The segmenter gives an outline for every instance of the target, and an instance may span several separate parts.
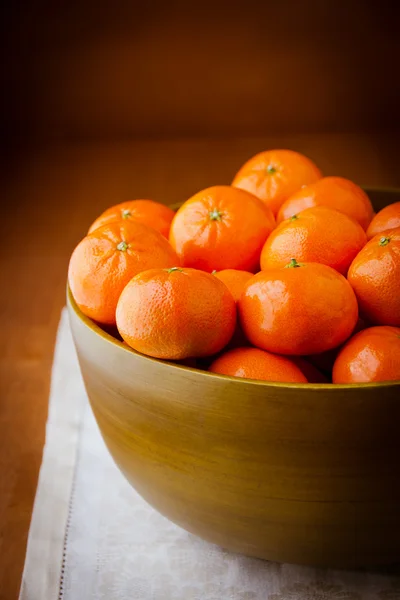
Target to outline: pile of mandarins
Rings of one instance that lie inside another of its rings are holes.
[[[216,186],[200,191],[184,203],[176,213],[162,204],[149,200],[135,200],[116,205],[106,211],[92,224],[87,235],[74,250],[69,264],[69,285],[77,305],[84,314],[108,329],[114,326],[125,343],[135,350],[151,357],[193,364],[216,373],[253,379],[286,382],[321,382],[346,383],[400,380],[400,202],[388,206],[375,215],[369,198],[358,185],[341,177],[324,177],[312,161],[297,152],[286,150],[273,150],[257,154],[242,166],[230,186]]]

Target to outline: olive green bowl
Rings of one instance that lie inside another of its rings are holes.
[[[400,383],[349,385],[309,384],[276,384],[221,376],[160,361],[138,354],[103,331],[81,313],[68,291],[68,304],[71,326],[83,377],[94,414],[104,439],[117,465],[135,489],[161,513],[190,532],[232,551],[283,562],[349,568],[394,564],[400,560]],[[369,191],[376,209],[398,199],[400,195],[390,191]]]

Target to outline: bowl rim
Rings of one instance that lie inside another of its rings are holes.
[[[251,379],[236,377],[214,373],[204,370],[177,364],[171,361],[154,358],[141,353],[135,350],[106,332],[94,321],[82,313],[74,299],[69,285],[67,282],[67,305],[69,309],[73,311],[77,318],[83,323],[85,327],[108,343],[128,354],[132,354],[144,361],[148,361],[175,369],[192,372],[198,376],[208,378],[233,382],[237,385],[253,386],[266,388],[297,389],[313,391],[318,390],[323,390],[333,392],[339,392],[344,390],[373,389],[384,389],[400,387],[400,381],[375,382],[365,383],[342,384],[324,383],[293,383],[277,382]]]

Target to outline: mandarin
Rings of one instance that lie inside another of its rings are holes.
[[[105,224],[113,223],[119,221],[131,221],[131,220],[145,224],[160,232],[164,237],[168,238],[170,226],[175,214],[173,210],[163,204],[150,200],[140,199],[136,200],[126,201],[109,208],[98,217],[91,226],[88,233],[92,232]]]
[[[254,271],[258,268],[261,249],[266,239],[275,226],[275,220],[272,213],[258,198],[244,191],[228,186],[214,186],[201,191],[188,200],[180,207],[173,220],[170,232],[170,241],[185,267],[190,267],[210,272],[214,270],[233,269]]]
[[[288,355],[305,355],[323,352],[341,344],[350,336],[356,324],[358,316],[357,302],[351,286],[343,276],[330,267],[317,263],[299,263],[294,259],[285,267],[262,271],[249,280],[239,302],[239,313],[241,325],[248,340],[255,346],[271,352]]]
[[[179,264],[179,260],[174,251],[164,236],[155,230],[143,224],[134,221],[128,222],[121,221],[103,226],[97,229],[83,239],[74,250],[69,263],[68,279],[71,291],[78,306],[85,315],[100,323],[111,325],[115,324],[115,311],[119,297],[124,287],[132,277],[144,270],[156,267],[171,267]]]
[[[340,177],[325,177],[314,183],[302,188],[295,193],[282,204],[277,217],[278,223],[299,214],[302,210],[316,206],[323,205],[337,210],[346,214],[354,219],[366,230],[373,216],[373,207],[366,193],[358,185],[347,179]]]
[[[353,259],[367,242],[366,234],[358,223],[346,215],[336,210],[323,206],[318,206],[305,210],[280,224],[271,234],[265,243],[261,253],[260,263],[262,270],[285,266],[294,255],[299,262],[316,262],[330,266],[345,275]]]
[[[307,383],[307,379],[299,367],[291,360],[285,357],[280,356],[255,348],[249,348],[241,347],[227,351],[216,359],[210,366],[209,371],[215,373],[251,379],[279,382]]]
[[[353,260],[348,272],[348,280],[356,294],[361,314],[369,322],[374,325],[385,325],[400,326],[400,227],[375,236],[369,241]]]
[[[297,152],[290,150],[268,150],[251,157],[239,170],[232,181],[233,186],[247,191],[259,197],[272,211],[275,216],[285,200],[304,185],[310,184],[321,178],[322,174],[315,164],[307,157]]]
[[[344,345],[335,362],[333,369],[333,382],[338,384],[395,381],[400,380],[400,328],[388,326],[376,326],[364,330],[356,334]]]
[[[367,238],[370,239],[376,235],[382,233],[391,229],[400,228],[400,202],[396,202],[385,207],[374,216],[368,227],[367,232]]]
[[[253,273],[246,271],[231,269],[228,269],[212,273],[225,284],[231,293],[237,305],[246,284],[253,275]],[[228,345],[229,348],[234,348],[249,345],[238,320],[234,334]]]
[[[236,302],[239,300],[244,289],[245,285],[248,281],[254,274],[248,271],[232,269],[225,269],[225,270],[213,272],[214,275],[219,279],[227,286],[233,297]]]
[[[152,269],[139,274],[130,281],[123,291],[119,299],[116,313],[117,327],[124,341],[134,349],[144,354],[157,358],[177,360],[193,357],[202,357],[212,355],[220,351],[230,340],[234,332],[236,323],[236,307],[234,299],[225,285],[219,279],[208,273],[190,268],[173,268],[169,269]]]

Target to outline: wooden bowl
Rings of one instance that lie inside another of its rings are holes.
[[[392,564],[400,560],[400,383],[350,385],[266,383],[217,375],[175,365],[138,354],[103,331],[81,313],[69,292],[68,303],[72,331],[86,388],[96,419],[109,450],[122,472],[138,492],[160,512],[190,532],[230,550],[266,559],[292,563],[350,568]],[[370,191],[376,210],[400,197],[392,191]]]

